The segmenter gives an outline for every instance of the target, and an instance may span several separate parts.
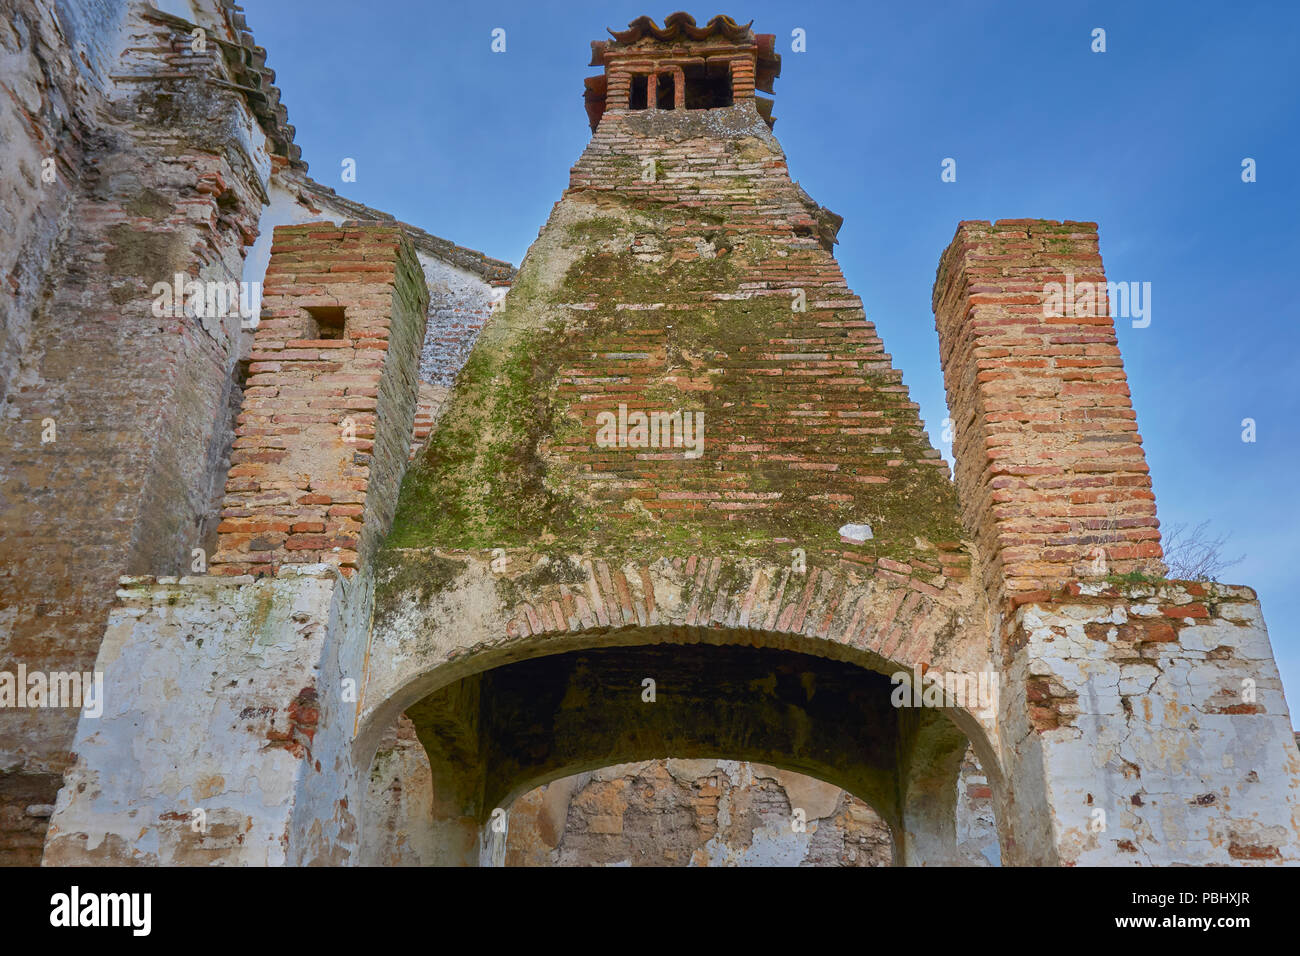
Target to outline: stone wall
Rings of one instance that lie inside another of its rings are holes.
[[[0,262],[9,284],[0,347],[0,449],[0,670],[90,671],[121,574],[132,572],[175,573],[189,568],[210,506],[211,468],[220,461],[240,320],[159,310],[156,286],[181,274],[189,280],[238,280],[244,247],[253,239],[270,161],[266,141],[275,117],[257,115],[235,86],[251,83],[236,19],[217,2],[200,5],[211,43],[199,54],[175,21],[141,4],[16,0],[0,26],[11,96],[4,96],[4,167],[19,173],[2,198],[13,228],[0,228]],[[76,710],[45,708],[6,712],[0,725],[0,803],[8,820],[19,806],[51,803],[68,760]],[[17,834],[0,847],[0,857],[31,861],[37,848]],[[53,156],[56,182],[43,183],[34,162]],[[43,799],[34,799],[32,775],[40,776]]]
[[[669,760],[617,766],[552,782],[517,799],[509,811],[505,859],[506,866],[892,866],[893,842],[888,827],[867,805],[834,786],[797,774],[745,761]],[[796,830],[792,810],[803,810]]]
[[[701,760],[663,760],[611,767],[558,780],[519,797],[509,809],[504,863],[508,866],[673,865],[712,866],[825,866],[874,867],[895,865],[894,840],[886,823],[866,803],[835,786],[800,774],[750,762]],[[959,781],[958,825],[966,863],[973,865],[997,864],[998,848],[989,787],[973,754],[968,754]]]

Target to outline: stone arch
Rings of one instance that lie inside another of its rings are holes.
[[[475,853],[469,833],[482,825],[491,809],[534,787],[574,772],[654,756],[753,759],[832,782],[872,805],[890,824],[905,863],[947,862],[953,840],[951,814],[958,766],[970,742],[996,789],[1001,787],[992,716],[982,720],[971,706],[894,710],[888,706],[894,673],[991,671],[985,622],[961,579],[930,584],[905,564],[891,570],[812,566],[804,572],[759,561],[696,557],[612,566],[608,561],[520,554],[493,554],[407,552],[395,568],[382,572],[354,758],[359,768],[370,768],[379,735],[405,711],[418,722],[438,775],[448,776],[486,731],[452,715],[478,714],[481,699],[508,708],[530,697],[506,690],[512,679],[576,692],[578,672],[613,674],[621,665],[665,668],[689,679],[690,668],[712,659],[734,675],[748,668],[788,678],[793,667],[807,680],[874,697],[880,742],[892,756],[847,769],[849,747],[835,759],[817,758],[789,741],[771,748],[748,749],[732,738],[659,733],[637,742],[591,741],[503,777],[484,770],[444,820],[465,860]],[[784,726],[799,729],[807,701],[777,698],[786,716],[762,731],[779,740]],[[515,714],[511,732],[557,719],[555,709]],[[952,782],[953,798],[935,798],[941,778]],[[602,715],[610,728],[624,719],[611,710]],[[761,721],[759,705],[736,719]],[[822,715],[819,732],[834,731],[833,720]],[[853,745],[865,752],[872,742],[869,732]]]

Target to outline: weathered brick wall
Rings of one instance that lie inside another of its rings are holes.
[[[985,586],[1019,601],[1083,575],[1163,570],[1154,496],[1105,293],[1105,281],[1095,223],[1006,220],[995,223],[963,222],[940,262],[933,296],[944,374],[955,434],[956,478],[964,523],[986,559]],[[1048,300],[1048,283],[1101,283],[1098,306],[1056,309]]]
[[[270,256],[270,240],[274,227],[327,220],[337,225],[350,220],[382,222],[401,228],[414,245],[429,288],[428,322],[420,360],[420,380],[446,388],[464,363],[495,302],[505,293],[515,269],[508,263],[461,246],[350,199],[313,180],[297,167],[276,169],[268,187],[268,204],[259,223],[262,234],[247,255],[244,278],[249,281],[262,281]]]
[[[414,458],[427,442],[444,408],[449,391],[445,386],[435,385],[421,380],[418,386],[418,392],[411,446],[409,457]]]
[[[94,151],[95,112],[104,100],[109,67],[121,49],[119,34],[126,12],[126,4],[96,0],[57,3],[52,0],[7,0],[0,24],[0,168],[6,171],[0,179],[0,277],[4,294],[0,296],[0,398],[8,393],[11,379],[17,373],[37,302],[44,288],[47,265],[67,224],[66,215],[80,183],[87,150]],[[68,56],[68,30],[78,38],[81,55]]]
[[[68,55],[66,43],[51,0],[11,0],[0,18],[0,170],[0,297],[0,409],[6,408],[11,386],[16,384],[40,295],[46,289],[45,270],[66,226],[65,218],[76,194],[94,110],[102,98],[103,71]],[[0,865],[32,865],[39,862],[47,820],[46,807],[52,803],[61,778],[59,754],[46,754],[38,739],[65,721],[35,720],[11,712],[0,714]],[[10,647],[18,617],[26,615],[17,605],[25,588],[12,581],[19,546],[11,522],[33,519],[28,501],[8,491],[14,452],[9,434],[0,430],[0,530],[0,558],[0,669],[13,670],[19,659]],[[105,17],[100,38],[114,36],[122,11],[115,18]],[[35,440],[39,441],[39,421],[26,423]],[[26,626],[37,633],[50,631],[34,622]]]
[[[18,83],[28,143],[15,145],[16,166],[29,165],[32,149],[57,151],[60,181],[49,189],[68,189],[62,237],[52,245],[48,225],[63,199],[5,194],[10,214],[31,213],[30,225],[16,230],[26,250],[3,264],[22,294],[7,300],[5,358],[8,376],[0,432],[0,670],[88,671],[93,664],[119,576],[129,571],[174,572],[190,566],[190,549],[199,545],[214,461],[218,461],[240,317],[214,319],[154,314],[155,283],[171,281],[177,272],[192,280],[238,280],[243,249],[253,238],[268,158],[259,121],[232,82],[245,82],[219,38],[242,50],[232,23],[216,3],[202,5],[212,40],[204,54],[191,51],[189,35],[140,4],[131,5],[120,37],[114,29],[127,4],[23,4],[3,28],[8,54],[41,64]],[[68,758],[76,709],[29,708],[0,714],[0,805],[12,783],[16,807],[51,802]],[[0,848],[0,857],[30,861],[36,847],[26,840]],[[74,92],[66,59],[95,75]],[[48,799],[32,801],[31,774],[40,775]],[[39,256],[39,269],[22,257]]]
[[[557,396],[581,423],[577,441],[556,441],[554,457],[602,480],[589,482],[592,495],[619,509],[630,494],[654,517],[756,523],[823,503],[842,507],[853,501],[882,516],[875,532],[888,533],[882,502],[915,494],[915,507],[953,508],[946,496],[946,465],[930,445],[907,393],[859,299],[851,293],[833,256],[815,239],[817,211],[791,182],[784,157],[756,141],[707,134],[683,138],[673,125],[658,129],[649,118],[609,113],[571,175],[570,195],[599,204],[602,195],[619,194],[631,207],[684,211],[683,219],[660,232],[628,223],[628,247],[598,240],[600,223],[581,224],[574,231],[595,240],[566,292],[573,307],[624,316],[592,339],[555,342],[561,368]],[[709,468],[665,453],[641,456],[595,444],[600,413],[618,413],[620,404],[633,411],[703,408]],[[667,286],[638,286],[635,265],[670,269]],[[686,313],[712,310],[719,327],[712,335],[696,333]],[[642,182],[643,162],[656,164],[656,181]],[[726,225],[709,223],[709,211],[726,209]],[[737,245],[763,249],[764,255],[737,255]],[[732,380],[747,383],[741,395],[726,387]],[[626,523],[634,514],[614,511],[611,519]]]
[[[669,113],[608,112],[571,175],[571,183],[456,383],[446,421],[406,479],[393,544],[407,548],[426,545],[492,548],[526,545],[545,533],[577,551],[641,549],[647,556],[709,554],[692,548],[766,549],[788,560],[792,548],[803,547],[813,563],[847,561],[880,573],[921,573],[940,580],[964,575],[970,557],[959,547],[954,488],[884,347],[829,251],[826,215],[790,179],[785,158],[751,103],[726,109]],[[694,413],[704,418],[704,443],[698,458],[678,447],[610,447],[600,441],[601,415],[618,416],[621,405],[630,413]],[[839,534],[845,524],[869,525],[869,538],[851,540]]]
[[[492,312],[495,300],[505,292],[506,280],[497,279],[485,289],[483,280],[426,255],[422,257],[431,292],[428,327],[421,355],[420,370],[421,379],[444,388],[451,385]]]
[[[219,532],[221,545],[211,564],[222,574],[269,573],[286,564],[329,563],[351,573],[377,544],[389,522],[398,484],[409,454],[416,402],[416,359],[423,334],[428,292],[413,250],[397,228],[321,223],[277,228],[264,290],[263,317],[256,333]],[[336,318],[338,337],[319,337]],[[314,318],[309,308],[341,310]],[[367,494],[372,485],[384,493],[377,499]]]

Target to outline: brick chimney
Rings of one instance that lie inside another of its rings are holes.
[[[718,15],[701,28],[690,15],[680,12],[668,16],[662,29],[647,15],[632,21],[625,31],[609,31],[614,40],[592,41],[592,66],[603,66],[604,74],[585,79],[585,104],[593,133],[606,110],[698,110],[728,107],[741,100],[753,98],[761,115],[772,127],[771,99],[754,95],[756,90],[772,93],[772,83],[780,71],[780,57],[775,52],[774,34],[753,34],[748,23],[741,26],[729,17]]]

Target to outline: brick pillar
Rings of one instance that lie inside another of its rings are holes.
[[[629,105],[631,85],[631,73],[624,69],[615,69],[611,67],[608,73],[608,81],[606,97],[606,108],[610,110],[627,109]]]
[[[733,99],[753,98],[755,87],[755,58],[751,56],[732,58],[730,64],[730,69],[733,91]]]
[[[225,574],[268,574],[287,564],[328,563],[352,573],[387,529],[409,449],[417,389],[417,357],[426,315],[427,291],[418,260],[399,230],[392,227],[316,224],[277,227],[264,287],[263,316],[258,328],[232,456],[213,572]]]
[[[941,259],[933,296],[946,387],[955,433],[956,478],[964,526],[977,540],[986,563],[985,587],[1017,604],[1077,578],[1110,573],[1163,572],[1154,497],[1107,300],[1095,223],[1006,220],[997,222],[963,222]]]
[[[962,223],[939,265],[933,302],[955,438],[956,480],[963,524],[979,544],[990,601],[1001,604],[999,726],[1002,770],[1007,783],[998,813],[1004,863],[1039,865],[1220,865],[1243,861],[1295,864],[1300,855],[1294,824],[1300,805],[1300,756],[1290,744],[1291,720],[1254,593],[1207,582],[1113,582],[1110,573],[1163,573],[1154,498],[1115,334],[1094,223],[1013,220]]]

